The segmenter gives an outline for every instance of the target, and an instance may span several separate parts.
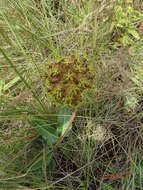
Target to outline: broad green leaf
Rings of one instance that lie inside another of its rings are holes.
[[[55,144],[58,138],[54,133],[52,133],[46,129],[42,126],[40,126],[39,124],[35,126],[36,130],[39,134],[40,135],[44,138],[43,139],[47,141],[49,145],[50,144]]]
[[[17,75],[15,78],[5,85],[4,86],[3,90],[5,91],[8,90],[17,83],[20,79],[19,75],[18,77]]]
[[[63,135],[68,126],[70,120],[71,114],[71,109],[68,107],[62,107],[58,115],[58,123],[57,134],[59,135]],[[71,126],[72,128],[72,125]]]
[[[0,80],[0,97],[2,95],[3,85],[3,80]]]
[[[44,120],[36,119],[31,119],[33,120],[29,121],[35,128],[39,135],[41,135],[46,142],[50,145],[55,144],[58,138],[58,136],[56,134],[56,129],[52,127],[46,122]]]

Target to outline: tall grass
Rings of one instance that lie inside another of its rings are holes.
[[[116,33],[110,31],[114,16],[114,7],[117,1],[53,1],[21,0],[17,1],[11,0],[1,0],[0,5],[0,118],[0,189],[22,189],[26,188],[33,189],[127,189],[142,189],[142,174],[143,170],[142,165],[142,97],[142,36],[139,43],[136,39],[131,47],[122,47],[114,49],[112,45],[114,45],[113,36]],[[86,56],[88,61],[87,64],[91,65],[98,75],[93,94],[91,97],[85,97],[84,101],[78,109],[72,125],[72,129],[59,137],[55,132],[61,120],[66,127],[71,128],[67,123],[70,119],[71,112],[70,111],[59,114],[59,109],[54,106],[47,94],[43,78],[43,74],[47,68],[47,63],[52,63],[56,62],[63,57],[67,57],[73,55]],[[141,2],[137,1],[133,6],[141,12]],[[138,22],[141,24],[142,20]]]

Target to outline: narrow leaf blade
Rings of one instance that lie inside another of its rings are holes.
[[[15,78],[5,85],[4,86],[3,90],[6,91],[8,90],[17,83],[20,79],[19,75],[18,77],[17,75]]]
[[[0,97],[2,95],[3,85],[3,80],[0,80]]]

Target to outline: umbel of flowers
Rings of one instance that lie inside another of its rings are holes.
[[[96,79],[94,70],[89,67],[88,62],[86,58],[80,58],[76,56],[71,56],[67,58],[65,57],[55,62],[52,62],[48,63],[44,77],[45,81],[45,85],[47,93],[51,100],[56,106],[65,105],[69,106],[70,107],[77,107],[83,101],[83,97],[93,89],[95,85]]]

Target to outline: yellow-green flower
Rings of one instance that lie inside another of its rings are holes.
[[[88,92],[94,88],[96,80],[96,76],[95,71],[94,71],[88,66],[88,62],[87,59],[83,58],[79,58],[75,56],[71,56],[67,58],[63,58],[59,61],[47,64],[47,68],[44,77],[45,85],[48,96],[50,97],[53,103],[57,106],[59,106],[63,104],[74,108],[78,106],[83,100],[83,98],[87,92]]]

